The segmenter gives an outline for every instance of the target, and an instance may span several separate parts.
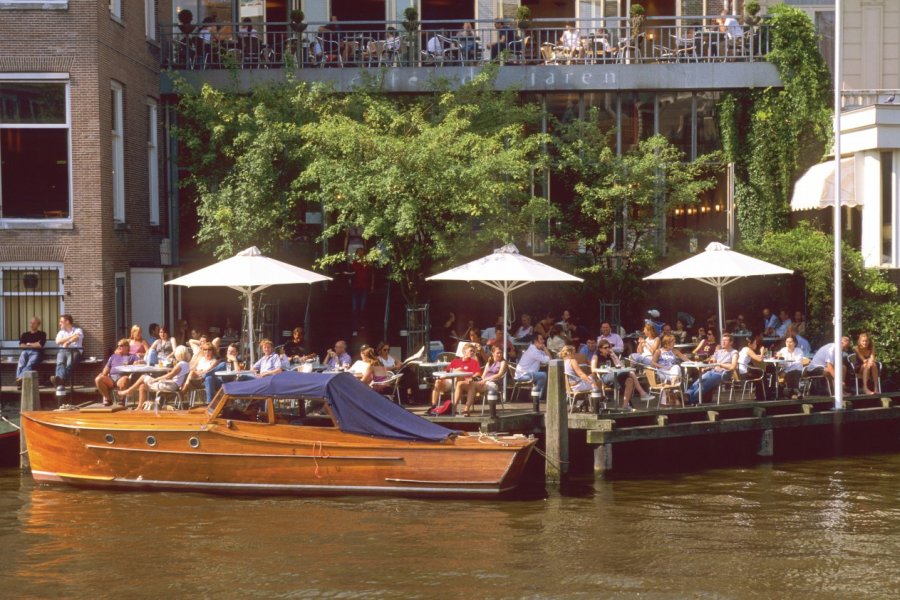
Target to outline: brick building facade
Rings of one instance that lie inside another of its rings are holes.
[[[59,312],[71,313],[85,332],[85,355],[105,355],[134,322],[146,326],[163,320],[161,243],[169,236],[164,170],[163,123],[159,89],[158,15],[172,12],[168,2],[97,2],[89,0],[48,0],[41,2],[0,0],[0,257],[1,280],[0,341],[12,347],[33,313],[42,317],[48,336],[55,336]]]

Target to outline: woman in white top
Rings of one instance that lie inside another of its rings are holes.
[[[176,363],[171,370],[157,378],[146,375],[140,379],[125,392],[126,397],[136,390],[140,393],[138,407],[142,407],[147,400],[148,391],[161,392],[177,392],[182,389],[191,369],[188,360],[191,352],[184,346],[179,346],[175,349],[174,356]]]
[[[660,347],[653,354],[650,365],[659,371],[666,383],[673,383],[677,382],[680,376],[680,369],[677,360],[686,361],[688,357],[675,348],[675,339],[674,335],[668,334],[661,337]]]
[[[790,398],[796,398],[800,396],[799,384],[803,368],[803,351],[798,347],[795,336],[789,335],[785,338],[785,346],[776,353],[776,357],[787,362],[782,369],[784,376],[784,395]]]
[[[764,358],[764,354],[765,350],[762,344],[762,337],[758,334],[749,339],[747,343],[740,351],[738,357],[738,372],[743,379],[760,377],[763,373],[763,369],[752,365],[752,361],[762,362]],[[754,382],[754,388],[757,401],[765,400],[765,393],[762,381]]]
[[[383,367],[389,371],[396,371],[402,364],[390,354],[390,347],[386,342],[382,342],[378,345],[377,356]]]
[[[655,352],[659,347],[660,339],[653,324],[646,322],[643,329],[644,337],[639,338],[636,352],[630,356],[632,361],[645,365],[650,365]]]

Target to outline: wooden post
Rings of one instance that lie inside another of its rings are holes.
[[[551,360],[548,369],[547,394],[547,407],[545,417],[546,445],[546,463],[545,470],[547,483],[559,483],[568,471],[569,452],[568,441],[568,417],[566,397],[563,376],[563,360]]]
[[[612,470],[613,466],[613,444],[609,443],[597,445],[594,449],[594,468],[595,474],[603,474]]]
[[[774,438],[772,429],[764,429],[761,434],[757,451],[757,455],[761,457],[772,457],[774,453]]]
[[[26,371],[23,375],[20,402],[20,415],[40,408],[40,401],[38,381],[38,373],[35,371]],[[25,434],[24,429],[20,431],[20,468],[27,471],[30,467],[30,462],[26,450]]]

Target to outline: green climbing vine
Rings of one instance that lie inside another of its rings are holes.
[[[728,93],[719,104],[719,121],[725,158],[736,165],[735,194],[738,224],[742,239],[757,243],[766,232],[784,229],[788,223],[790,200],[793,183],[802,171],[821,159],[831,138],[830,76],[818,47],[818,42],[813,23],[803,11],[784,4],[778,4],[769,9],[768,20],[771,45],[767,60],[776,67],[784,87]]]

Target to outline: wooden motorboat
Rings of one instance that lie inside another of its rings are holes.
[[[209,406],[186,411],[88,410],[28,412],[21,415],[33,477],[40,482],[57,482],[94,487],[174,489],[239,493],[365,494],[492,497],[511,491],[518,483],[535,441],[521,436],[472,436],[453,431],[414,415],[375,392],[348,374],[285,373],[269,377],[225,384]],[[306,409],[321,404],[323,416],[309,416]]]

